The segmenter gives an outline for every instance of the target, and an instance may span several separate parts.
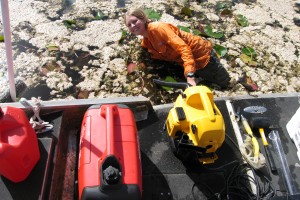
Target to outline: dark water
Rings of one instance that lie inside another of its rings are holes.
[[[39,49],[38,48],[34,46],[30,43],[28,42],[30,41],[23,40],[19,40],[16,42],[12,42],[12,47],[13,45],[14,50],[16,50],[16,53],[14,54],[14,58],[18,57],[16,56],[18,55],[22,52],[26,52],[28,53],[35,52]]]
[[[76,50],[78,51],[70,52],[58,52],[56,56],[57,57],[57,61],[52,64],[50,62],[49,66],[41,66],[41,68],[45,68],[49,71],[56,70],[59,66],[56,62],[61,61],[64,67],[65,66],[66,67],[64,71],[64,72],[67,76],[72,78],[72,81],[73,87],[70,88],[60,93],[61,95],[66,96],[70,94],[77,98],[77,94],[78,92],[76,88],[76,85],[84,79],[79,73],[83,66],[94,67],[88,63],[92,60],[98,59],[87,52],[83,51]],[[36,86],[30,88],[26,90],[24,94],[21,96],[27,99],[31,99],[31,97],[35,97],[40,96],[42,100],[49,100],[53,98],[50,94],[51,90],[46,84],[46,82],[42,81]],[[66,61],[70,61],[71,59],[72,63],[70,63]]]
[[[118,8],[125,7],[125,0],[117,0],[117,6]]]
[[[45,82],[43,83],[41,83],[38,85],[37,86],[26,89],[22,95],[22,97],[27,99],[30,100],[32,96],[33,97],[41,97],[42,100],[50,100],[51,98],[50,94],[51,90],[46,84]]]
[[[123,8],[127,5],[125,4],[129,5],[127,4],[131,4],[133,3],[129,0],[117,0],[117,8]]]

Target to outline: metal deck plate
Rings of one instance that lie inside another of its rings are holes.
[[[153,200],[166,199],[170,200],[189,199],[205,199],[210,196],[212,192],[217,193],[225,186],[224,169],[213,170],[232,161],[242,159],[240,154],[230,141],[226,138],[222,146],[217,152],[218,158],[215,163],[206,165],[204,167],[195,161],[185,163],[175,157],[170,148],[167,135],[163,128],[166,117],[171,106],[167,106],[149,113],[148,119],[137,123],[139,134],[140,147],[142,154],[143,188],[143,200]],[[229,119],[229,115],[227,111],[225,101],[218,101],[216,103],[224,118],[226,126],[226,134],[235,140],[235,136]]]

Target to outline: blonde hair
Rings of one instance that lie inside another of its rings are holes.
[[[126,17],[129,16],[133,16],[141,20],[145,20],[146,21],[146,25],[151,22],[151,20],[147,18],[147,17],[143,9],[139,8],[135,8],[130,10],[129,10],[125,13],[124,17],[124,21],[126,24]]]
[[[124,18],[126,18],[126,16],[134,16],[138,18],[139,19],[144,20],[142,19],[147,19],[147,17],[143,9],[139,8],[135,8],[135,9],[128,10],[125,14]]]

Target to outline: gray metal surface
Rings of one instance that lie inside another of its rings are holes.
[[[4,182],[5,186],[0,185],[0,194],[6,193],[8,199],[26,199],[26,196],[18,195],[17,191],[28,191],[28,197],[31,199],[38,199],[38,194],[46,194],[45,200],[50,193],[59,199],[71,188],[62,187],[62,184],[68,182],[65,176],[64,171],[69,164],[65,156],[68,151],[68,144],[75,134],[79,135],[83,115],[88,107],[95,104],[108,103],[122,103],[128,105],[133,111],[141,114],[143,119],[136,122],[139,134],[139,142],[141,153],[143,177],[143,199],[148,200],[155,200],[166,199],[170,200],[193,199],[209,199],[212,193],[219,193],[226,184],[226,173],[230,171],[230,167],[223,167],[236,160],[242,163],[242,158],[239,151],[232,143],[229,139],[229,137],[236,143],[235,133],[230,118],[225,101],[229,98],[216,98],[216,103],[220,110],[224,118],[226,127],[226,139],[222,146],[217,152],[218,158],[214,164],[202,166],[194,160],[188,162],[184,162],[175,157],[169,145],[169,139],[166,133],[163,129],[167,115],[173,104],[160,105],[152,107],[149,101],[144,97],[100,99],[42,102],[41,112],[47,115],[52,115],[51,122],[56,126],[50,137],[56,150],[52,161],[54,166],[49,168],[47,185],[37,187],[32,191],[28,190],[24,187],[17,189],[14,187],[21,187],[21,184],[17,186],[11,186],[11,183]],[[265,130],[267,134],[271,130],[277,129],[281,134],[281,138],[285,155],[290,168],[294,185],[299,189],[300,181],[299,175],[300,173],[299,161],[296,154],[296,148],[288,136],[285,126],[299,106],[299,94],[289,95],[283,95],[279,94],[272,97],[268,95],[260,97],[236,98],[230,98],[231,102],[235,110],[250,106],[264,106],[268,109],[264,114],[271,119],[271,127]],[[268,171],[266,171],[279,196],[286,196],[285,189],[279,176]],[[12,103],[8,104],[0,104],[0,106],[15,106],[23,109],[29,111],[27,107],[19,103]],[[71,183],[70,186],[75,194],[68,194],[76,199],[76,183]],[[264,155],[264,150],[258,132],[254,130],[261,146],[261,151]],[[45,180],[36,178],[32,185],[37,183],[41,184]],[[43,134],[38,138],[48,138],[50,135]],[[74,176],[70,180],[76,180],[76,172],[73,171]],[[240,125],[241,134],[245,132]],[[8,186],[15,188],[16,189],[7,189]],[[45,119],[42,114],[42,119],[47,120],[47,116]],[[252,117],[244,113],[246,117]]]

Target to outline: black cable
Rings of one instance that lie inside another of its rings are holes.
[[[253,195],[249,188],[248,187],[247,182],[249,181],[249,177],[244,174],[245,173],[244,164],[240,164],[237,160],[235,160],[216,168],[210,168],[204,167],[202,164],[202,167],[208,171],[219,171],[225,173],[227,172],[224,168],[232,165],[235,164],[230,171],[226,176],[226,186],[218,193],[214,193],[210,187],[208,185],[201,182],[197,183],[194,184],[192,188],[192,194],[194,199],[196,199],[195,195],[194,194],[194,188],[197,184],[198,185],[204,186],[206,190],[209,194],[205,194],[210,200],[215,199],[219,200],[222,199],[227,199],[227,198],[243,200],[244,199],[248,200],[252,200],[253,199]]]
[[[236,195],[236,192],[232,192],[232,189],[239,192],[239,194],[246,194],[248,198],[246,199],[253,199],[253,195],[250,189],[248,188],[249,176],[244,174],[246,172],[242,172],[244,171],[244,164],[241,164],[237,166],[233,169],[231,174],[228,176],[227,181],[227,187],[226,185],[227,195],[233,194],[232,193]]]
[[[269,198],[275,195],[275,190],[271,182],[268,177],[263,174],[260,170],[256,170],[251,164],[247,163],[241,163],[237,160],[234,160],[219,167],[213,168],[209,168],[201,165],[204,169],[208,171],[212,171],[223,172],[225,175],[225,187],[221,189],[218,193],[214,192],[208,185],[201,182],[195,183],[192,188],[192,194],[194,199],[196,199],[194,194],[194,190],[195,186],[200,185],[205,187],[207,193],[206,195],[209,200],[221,200],[225,199],[236,200],[258,200],[262,199]],[[231,142],[240,152],[239,147],[234,140],[226,134],[226,136]],[[256,189],[256,194],[254,194],[251,188],[251,184],[255,185]],[[224,168],[232,166],[230,172]],[[250,170],[253,174],[253,177],[247,174]],[[241,152],[241,156],[247,161],[247,160]]]
[[[266,176],[262,173],[259,172],[262,172],[261,171],[254,169],[252,165],[248,163],[247,162],[248,170],[249,168],[252,172],[254,176],[254,177],[247,176],[252,179],[254,178],[253,182],[256,186],[257,190],[256,199],[262,199],[268,196],[270,197],[275,195],[275,190],[273,185],[272,184],[271,180],[269,180],[267,176]],[[264,180],[263,183],[267,183],[267,189],[264,187],[262,194],[260,191],[261,187],[258,180],[257,179],[257,173],[261,173],[260,174],[260,178]],[[233,145],[239,150],[240,153],[239,147],[232,138],[231,138],[226,134],[225,136],[230,140]],[[241,154],[244,159],[245,160],[247,161],[243,154]]]
[[[208,185],[204,184],[201,182],[196,182],[198,183],[194,183],[192,187],[192,195],[195,200],[196,200],[194,193],[195,192],[193,192],[196,185],[201,185],[205,187],[208,191],[210,193],[210,197],[207,199],[214,199],[216,198],[218,200],[220,199],[216,196],[216,192],[215,194]]]
[[[260,196],[260,189],[258,181],[256,180],[255,171],[252,165],[247,162],[248,163],[244,163],[241,165],[244,165],[248,167],[253,173],[254,177],[254,180],[252,180],[254,184],[256,187],[256,199],[259,200]],[[244,156],[240,151],[239,147],[232,138],[231,138],[226,134],[224,135],[230,140],[233,145],[234,143],[234,146],[238,149],[241,154],[241,155],[244,159],[244,160],[248,161],[247,160]],[[249,178],[253,179],[252,177],[248,176]],[[250,183],[251,185],[251,180]]]
[[[212,199],[220,200],[220,193],[214,193],[210,187],[206,184],[203,183],[199,181],[199,182],[194,183],[192,187],[192,195],[195,200],[196,198],[194,194],[194,190],[195,186],[199,185],[203,186],[207,189],[210,194],[205,196],[208,196],[208,200],[214,200]],[[203,168],[207,171],[216,172],[220,172],[224,173],[227,171],[224,168],[233,164],[238,164],[239,162],[235,160],[236,161],[232,161],[221,166],[216,168],[209,168],[202,165],[200,166]]]
[[[235,164],[239,164],[240,162],[236,160],[234,160],[230,162],[215,168],[210,168],[206,167],[203,165],[201,165],[201,167],[208,171],[219,171],[219,170],[223,172],[225,172],[227,171],[223,169],[228,166],[237,163]]]

